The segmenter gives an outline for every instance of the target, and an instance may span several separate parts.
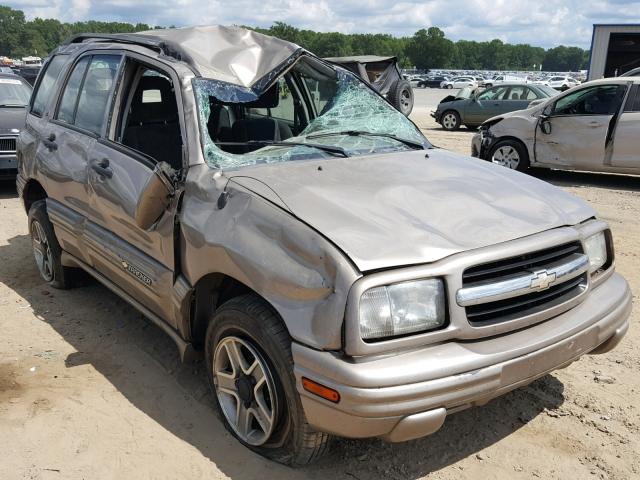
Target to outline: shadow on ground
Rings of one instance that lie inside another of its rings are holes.
[[[541,169],[533,169],[530,173],[535,177],[561,187],[591,187],[611,190],[640,191],[640,176],[599,173],[568,171]]]
[[[243,447],[229,436],[214,412],[203,365],[181,365],[172,341],[130,306],[100,285],[92,283],[81,288],[65,291],[52,290],[41,282],[33,262],[29,236],[21,235],[10,239],[8,245],[0,245],[0,264],[9,257],[16,259],[13,267],[0,269],[0,280],[28,302],[38,318],[49,325],[78,351],[66,357],[65,363],[71,374],[75,365],[90,364],[134,405],[172,434],[194,446],[226,475],[234,479],[256,478],[255,472],[261,472],[260,478],[348,478],[352,479],[387,478],[415,479],[442,468],[506,438],[546,409],[554,409],[563,403],[563,384],[552,376],[547,376],[522,389],[517,390],[491,402],[485,407],[468,410],[451,416],[440,431],[429,437],[401,444],[387,444],[379,440],[356,441],[338,440],[331,455],[312,466],[296,471],[264,460]]]
[[[0,178],[0,199],[16,198],[18,195],[16,189],[15,179]]]

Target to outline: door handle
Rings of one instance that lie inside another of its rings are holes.
[[[100,176],[108,178],[112,178],[113,174],[112,170],[109,166],[109,160],[106,158],[104,158],[99,160],[95,159],[91,161],[90,165],[92,169],[100,175]]]
[[[51,152],[57,150],[58,146],[56,142],[55,143],[56,137],[55,133],[51,133],[47,138],[42,140],[42,142],[47,149]]]
[[[588,124],[588,125],[593,128],[601,126],[601,123],[596,121],[593,121]]]

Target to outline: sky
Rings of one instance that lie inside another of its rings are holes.
[[[419,29],[436,26],[444,30],[448,38],[484,41],[497,38],[510,43],[526,43],[547,48],[562,44],[590,48],[593,23],[640,23],[640,0],[406,0],[402,1],[364,0],[116,0],[0,0],[0,4],[5,4],[24,11],[29,19],[36,17],[53,18],[69,22],[85,20],[121,21],[166,26],[185,26],[211,24],[230,24],[268,27],[276,21],[281,21],[299,28],[347,33],[387,33],[399,36],[409,36]]]

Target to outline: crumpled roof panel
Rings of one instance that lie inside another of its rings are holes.
[[[192,62],[202,76],[246,87],[250,87],[258,80],[283,63],[302,47],[298,45],[236,26],[198,26],[182,28],[153,30],[132,34],[154,38],[177,46],[191,57]]]

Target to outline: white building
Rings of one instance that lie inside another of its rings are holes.
[[[590,55],[588,80],[618,76],[634,68],[640,67],[640,24],[594,24]]]

